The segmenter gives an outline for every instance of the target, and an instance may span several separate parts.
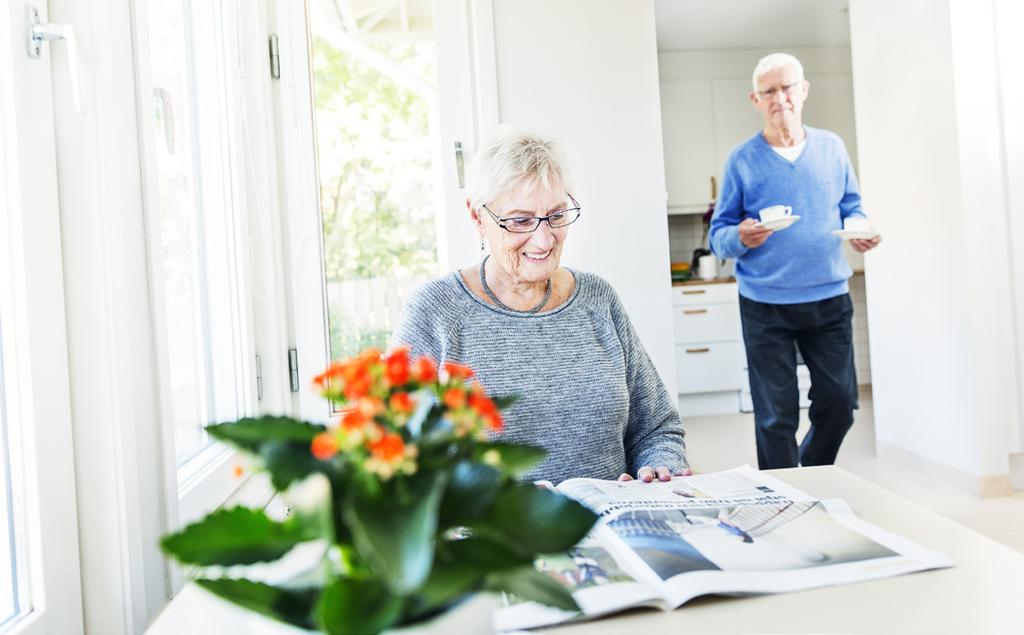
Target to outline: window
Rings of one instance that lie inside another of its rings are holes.
[[[155,190],[147,220],[160,253],[151,254],[159,337],[163,343],[167,403],[174,431],[175,457],[181,474],[191,474],[207,463],[210,440],[204,430],[206,424],[234,419],[253,412],[252,370],[254,354],[248,323],[245,276],[244,229],[237,172],[238,148],[232,125],[231,2],[149,2],[143,36],[149,42],[148,76],[153,88],[149,134],[153,136]]]
[[[5,626],[16,620],[22,612],[21,589],[23,578],[20,574],[23,565],[20,561],[15,529],[16,518],[13,507],[13,496],[11,474],[11,457],[6,413],[3,358],[3,326],[0,322],[0,631],[4,630]]]

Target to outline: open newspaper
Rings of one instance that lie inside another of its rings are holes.
[[[570,612],[507,596],[495,615],[495,628],[500,631],[538,627],[572,620],[587,619],[641,605],[670,610],[700,595],[774,593],[887,577],[921,570],[953,566],[951,559],[859,520],[842,500],[819,501],[775,478],[745,466],[733,470],[675,479],[663,483],[619,482],[589,479],[571,479],[560,484],[556,490],[585,504],[601,516],[599,523],[570,554],[537,560],[537,567],[570,589],[582,612]]]

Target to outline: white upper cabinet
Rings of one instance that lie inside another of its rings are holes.
[[[661,82],[662,126],[669,214],[680,213],[704,212],[713,198],[712,181],[717,173],[717,164],[713,123],[712,87],[710,82],[703,80],[670,80]]]

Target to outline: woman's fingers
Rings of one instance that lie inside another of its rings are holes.
[[[649,466],[643,466],[638,470],[636,478],[645,483],[653,482],[657,477],[657,480],[662,482],[671,480],[672,476],[689,476],[693,474],[692,469],[687,468],[673,472],[667,466],[660,466],[653,468]],[[627,473],[623,473],[618,477],[617,481],[631,481],[635,478]]]
[[[654,469],[649,466],[642,466],[638,471],[638,478],[642,481],[646,483],[650,482],[654,479],[655,473]]]

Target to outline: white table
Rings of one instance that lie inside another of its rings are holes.
[[[910,501],[834,466],[773,471],[774,475],[817,498],[845,498],[858,517],[955,559],[954,568],[800,592],[743,598],[699,598],[674,611],[636,610],[605,619],[540,631],[560,635],[642,633],[658,635],[681,633],[940,633],[1024,633],[1024,554],[990,539]],[[254,635],[278,635],[301,632],[245,612],[189,584],[157,618],[148,632],[152,635],[223,633],[250,633]],[[475,626],[462,630],[458,624],[444,628],[446,633],[478,632]]]

